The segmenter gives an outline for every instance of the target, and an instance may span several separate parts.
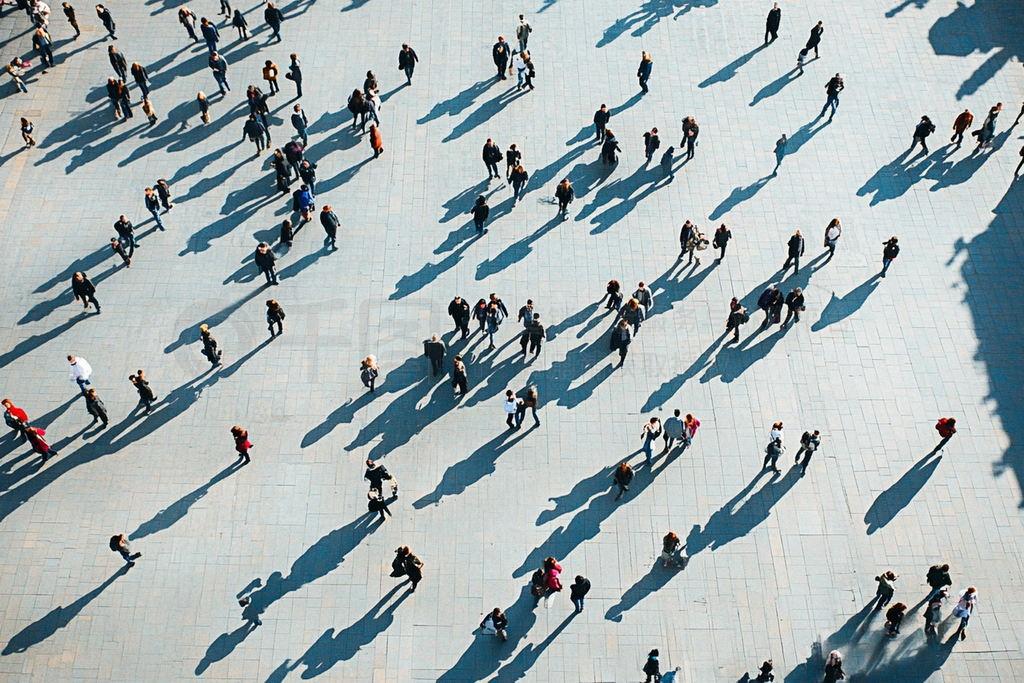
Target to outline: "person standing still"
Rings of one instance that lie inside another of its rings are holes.
[[[376,380],[379,376],[379,367],[375,356],[371,354],[364,359],[361,363],[360,370],[360,378],[365,387],[368,388],[371,393],[375,393],[375,384]]]
[[[650,163],[656,151],[660,146],[660,139],[656,127],[643,135],[644,140],[645,154],[647,163]]]
[[[778,30],[780,25],[782,12],[776,1],[773,8],[768,12],[766,23],[766,29],[764,39],[764,44],[769,44],[769,36],[770,34],[772,43],[778,38]]]
[[[936,446],[931,453],[936,453],[942,450],[943,448],[956,433],[956,420],[953,416],[948,418],[940,418],[934,427],[938,432],[941,438],[940,442]]]
[[[271,334],[271,338],[283,334],[283,321],[285,318],[285,313],[282,307],[274,299],[266,301],[267,310],[266,314],[267,318],[268,328]],[[278,329],[275,336],[274,327],[276,324]]]
[[[273,61],[268,59],[262,69],[262,79],[268,82],[269,94],[271,96],[280,91],[277,79],[279,74],[279,70],[277,66]]]
[[[574,200],[575,194],[574,189],[566,176],[556,188],[555,195],[559,205],[559,211],[564,221],[568,219],[568,206]]]
[[[641,437],[644,443],[641,450],[643,451],[646,457],[646,463],[649,468],[652,464],[652,444],[662,433],[662,428],[660,420],[656,417],[652,417],[648,422],[644,423],[642,430]]]
[[[697,143],[697,139],[699,134],[699,126],[693,117],[686,117],[683,121],[683,140],[681,144],[685,143],[686,147],[687,160],[693,159],[695,155],[695,147]]]
[[[152,188],[149,187],[145,188],[144,201],[147,210],[149,210],[155,221],[158,228],[162,231],[165,229],[160,218],[160,204],[159,199]]]
[[[510,49],[502,36],[499,36],[496,43],[492,47],[492,59],[497,69],[497,77],[501,80],[506,80],[505,70],[508,65],[510,57]]]
[[[615,470],[613,477],[614,485],[619,488],[619,492],[614,500],[619,501],[625,493],[629,491],[629,485],[632,481],[635,475],[633,468],[626,462],[622,462]]]
[[[646,677],[645,683],[659,683],[661,679],[659,660],[659,653],[658,649],[652,649],[649,654],[642,670]]]
[[[800,455],[806,453],[801,466],[801,477],[805,474],[809,463],[812,457],[821,444],[820,434],[819,430],[814,430],[813,433],[805,431],[801,437],[800,443],[800,447],[796,454],[794,465],[800,462]]]
[[[534,427],[542,426],[537,413],[539,405],[538,390],[532,386],[528,388],[526,397],[524,400],[518,419],[521,425],[522,420],[525,415],[525,409],[530,409],[533,418],[535,422]]]
[[[621,319],[618,324],[613,330],[611,337],[611,350],[617,349],[620,355],[618,366],[620,367],[624,365],[624,361],[628,353],[628,350],[632,340],[633,335],[631,331],[627,320]]]
[[[649,54],[645,51],[642,51],[642,58],[638,68],[637,75],[642,93],[646,95],[649,91],[648,86],[648,82],[652,72],[653,65],[653,61]]]
[[[234,440],[236,453],[237,451],[240,458],[244,458],[243,465],[250,463],[249,449],[254,445],[248,440],[248,432],[244,429],[238,426],[233,426],[230,431]]]
[[[886,277],[887,271],[893,260],[895,260],[899,254],[900,250],[897,237],[893,236],[887,241],[883,243],[883,267],[881,273],[881,277]]]
[[[606,104],[602,104],[599,109],[595,113],[593,120],[596,136],[596,143],[600,144],[604,142],[606,135],[606,126],[610,119],[611,115],[607,108]]]
[[[400,71],[404,71],[407,78],[407,85],[411,85],[416,64],[419,60],[417,55],[413,49],[407,44],[403,44],[398,57],[399,62],[398,67]]]
[[[829,253],[827,261],[829,261],[833,258],[836,248],[838,239],[841,237],[842,229],[839,218],[833,218],[826,228],[824,235],[824,246],[828,249]]]
[[[110,11],[99,3],[95,8],[98,16],[104,26],[107,30],[111,38],[117,40],[117,36],[115,35],[116,25]]]
[[[717,260],[724,260],[727,244],[732,237],[731,232],[724,223],[715,232],[713,240],[713,247],[720,249],[721,253]]]
[[[248,28],[248,24],[240,10],[236,9],[230,23],[236,28],[240,40],[249,40]]]
[[[585,597],[589,592],[591,588],[591,583],[588,579],[581,575],[577,575],[573,583],[570,588],[570,596],[575,608],[575,613],[581,613],[584,609],[584,601]]]
[[[441,372],[443,368],[443,361],[446,354],[446,348],[444,342],[440,340],[437,334],[433,334],[429,340],[424,342],[424,355],[430,359],[433,376],[438,376]]]
[[[781,270],[785,272],[788,268],[791,262],[795,261],[795,274],[799,274],[799,261],[801,256],[803,256],[805,247],[805,241],[798,229],[790,239],[787,244],[788,248],[788,256]]]
[[[284,77],[294,82],[296,87],[296,98],[302,98],[302,78],[301,63],[296,53],[292,53],[290,56],[290,61],[289,72]]]
[[[448,315],[452,318],[455,325],[453,332],[462,330],[462,339],[466,339],[469,333],[470,307],[467,301],[456,295],[448,305]]]
[[[482,158],[488,170],[489,177],[488,179],[500,177],[497,164],[502,160],[502,154],[500,148],[494,143],[492,139],[488,138],[482,152]]]

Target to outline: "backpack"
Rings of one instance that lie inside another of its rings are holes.
[[[115,535],[110,538],[109,545],[110,549],[115,552],[119,552],[120,548],[120,535]]]

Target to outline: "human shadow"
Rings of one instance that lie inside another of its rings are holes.
[[[704,89],[714,84],[728,81],[735,76],[739,68],[746,64],[758,53],[768,47],[768,43],[764,43],[743,55],[724,67],[714,74],[698,84],[699,88]]]
[[[597,496],[592,498],[587,508],[575,515],[568,525],[554,530],[542,544],[530,552],[522,564],[513,573],[514,579],[524,576],[540,565],[547,556],[565,557],[586,541],[596,537],[600,532],[601,524],[619,508],[620,504],[615,502],[611,496]],[[623,504],[638,500],[640,496],[682,453],[682,449],[674,449],[662,458],[656,456],[654,469],[646,468],[638,472],[632,483],[629,496]]]
[[[634,171],[629,177],[615,180],[597,191],[593,200],[576,217],[576,221],[583,221],[603,206],[609,204],[615,199],[622,200],[593,217],[589,222],[596,226],[589,233],[593,235],[602,233],[627,215],[644,199],[658,189],[666,186],[671,182],[671,178],[665,175],[659,166],[649,166],[645,164]]]
[[[547,334],[549,339],[553,339],[562,333],[587,321],[596,313],[604,298],[602,300],[589,304],[579,311],[572,315],[565,318],[558,322],[547,327]]]
[[[466,459],[454,464],[448,468],[433,492],[425,495],[413,503],[414,509],[421,509],[431,504],[438,505],[445,496],[457,496],[474,484],[495,472],[498,458],[517,444],[524,438],[527,432],[522,430],[516,431],[506,430],[476,450]]]
[[[709,220],[716,220],[726,214],[741,203],[754,197],[775,175],[774,173],[759,179],[747,187],[739,186],[733,189],[729,196],[716,207],[709,216]]]
[[[864,523],[868,525],[867,534],[871,535],[891,522],[899,512],[909,505],[931,477],[943,458],[940,453],[933,451],[928,453],[916,463],[896,482],[878,496],[865,514]]]
[[[33,292],[37,294],[47,291],[62,283],[68,284],[65,293],[70,292],[70,280],[75,272],[88,272],[93,270],[108,259],[113,253],[109,245],[106,244],[88,255],[78,259],[59,273],[37,287]],[[35,321],[25,319],[18,324]]]
[[[536,663],[540,656],[578,615],[578,612],[572,612],[542,641],[536,645],[532,643],[520,650],[513,660],[501,668],[489,683],[513,683],[525,677],[527,673]]]
[[[662,588],[675,576],[679,573],[677,569],[670,567],[663,567],[659,559],[653,565],[647,574],[626,590],[617,604],[613,605],[605,614],[605,620],[620,622],[625,612],[636,606],[639,602],[652,593],[656,592]]]
[[[92,317],[91,313],[80,312],[69,320],[45,332],[28,337],[17,344],[11,350],[0,355],[0,368],[4,368],[11,363],[68,331],[76,325],[86,319]]]
[[[183,151],[196,145],[223,131],[227,126],[247,117],[244,103],[237,104],[225,113],[219,115],[208,124],[188,128],[185,132],[175,133],[175,129],[181,127],[197,109],[197,105],[191,100],[180,104],[170,110],[160,122],[139,136],[150,141],[137,147],[126,157],[118,163],[118,167],[124,167],[153,153],[162,150],[169,152]],[[185,201],[184,196],[175,201]]]
[[[21,653],[51,637],[59,630],[67,627],[81,612],[88,605],[119,578],[125,575],[130,567],[124,564],[121,568],[96,588],[82,596],[69,605],[56,607],[41,619],[29,625],[13,636],[0,654],[5,656],[17,653]]]
[[[381,525],[374,523],[377,513],[364,513],[354,521],[325,535],[306,550],[293,562],[287,577],[276,571],[271,574],[264,585],[248,595],[250,602],[243,610],[242,618],[247,622],[231,633],[222,634],[209,646],[206,653],[196,669],[196,675],[203,673],[212,663],[225,659],[256,628],[258,619],[269,607],[289,594],[325,576],[338,567],[353,550],[360,545],[365,538]]]
[[[874,291],[880,282],[880,273],[875,273],[863,283],[848,293],[842,298],[837,298],[833,290],[830,300],[822,311],[818,320],[811,326],[811,330],[817,332],[830,325],[844,320],[858,311]]]
[[[905,0],[898,5],[887,11],[884,15],[888,18],[892,18],[906,9],[913,6],[920,10],[925,7],[929,0]]]
[[[684,550],[691,559],[699,553],[706,549],[714,551],[732,541],[745,536],[769,517],[772,508],[800,479],[799,466],[794,466],[780,479],[773,475],[758,492],[750,495],[757,483],[765,475],[771,472],[764,468],[735,496],[712,515],[702,529],[700,524],[694,525],[687,537]]]
[[[943,160],[936,163],[930,168],[927,177],[930,179],[938,175],[938,181],[929,190],[933,192],[966,182],[980,169],[982,165],[998,151],[1009,138],[1014,128],[1012,126],[993,138],[986,149],[980,150],[976,148],[964,158],[954,164]]]
[[[822,117],[817,117],[796,131],[793,135],[789,137],[784,152],[784,158],[795,154],[803,145],[807,143],[816,135],[832,124],[831,118],[825,119]],[[821,125],[815,127],[820,121]]]
[[[0,469],[0,492],[6,491],[22,480],[38,471],[37,464],[33,462],[35,453],[30,448],[20,457],[6,461]],[[74,395],[59,406],[45,414],[30,420],[30,425],[46,428],[79,399],[81,395]],[[22,444],[21,440],[15,436],[14,432],[10,432],[9,439],[6,445],[0,451],[0,455],[5,456]],[[16,470],[15,465],[21,465]]]
[[[256,288],[241,298],[229,304],[219,311],[208,316],[203,317],[197,321],[183,328],[176,340],[164,348],[164,353],[169,354],[186,345],[199,343],[199,326],[205,323],[211,331],[224,322],[234,313],[251,300],[263,293],[263,288]]]
[[[536,521],[536,526],[541,526],[550,521],[581,507],[595,496],[608,490],[612,482],[612,477],[616,466],[606,466],[591,476],[577,482],[569,493],[562,496],[551,497],[547,500],[555,503],[555,508],[551,510],[545,510],[541,512]]]
[[[553,361],[547,369],[533,372],[528,381],[529,385],[536,386],[543,395],[557,397],[557,404],[572,410],[591,396],[598,385],[609,378],[614,372],[615,364],[609,364],[582,384],[572,388],[573,382],[595,368],[612,353],[608,341],[609,332],[588,344],[583,344],[567,352],[563,360]]]
[[[655,304],[650,311],[646,321],[675,310],[676,305],[698,289],[720,264],[719,260],[713,260],[710,265],[698,271],[697,263],[687,266],[681,259],[677,259],[666,271],[648,285],[655,297]]]
[[[492,637],[476,637],[457,662],[437,679],[437,683],[461,683],[482,681],[496,672],[504,660],[508,659],[536,622],[537,614],[533,606],[534,599],[530,593],[530,585],[521,587],[520,595],[516,602],[505,611],[510,625],[507,642],[501,642]]]
[[[494,117],[515,100],[529,93],[528,89],[517,89],[510,86],[507,90],[483,104],[469,115],[453,129],[451,133],[441,141],[444,143],[458,139]]]
[[[874,206],[883,201],[895,199],[902,196],[915,184],[924,178],[930,166],[941,159],[941,150],[933,151],[930,156],[921,159],[919,154],[912,155],[913,148],[905,151],[890,163],[882,167],[858,189],[857,196],[873,195],[870,201],[870,206]]]
[[[645,413],[664,406],[689,380],[697,376],[701,371],[709,368],[714,358],[714,353],[720,346],[728,332],[724,332],[705,349],[684,372],[664,382],[656,391],[651,394],[640,411]]]
[[[358,173],[366,165],[373,161],[373,157],[367,157],[362,160],[352,165],[330,178],[317,183],[316,188],[318,196],[326,193],[350,182]]]
[[[990,80],[1007,64],[1024,59],[1024,25],[1019,21],[1020,7],[1014,0],[978,0],[970,5],[959,2],[952,13],[937,20],[929,31],[928,37],[936,55],[945,56],[967,57],[977,52],[988,57],[959,87],[956,94],[958,100],[975,93]]]
[[[143,523],[133,532],[129,535],[129,539],[134,541],[167,529],[185,517],[193,505],[207,495],[211,488],[218,483],[241,469],[243,465],[241,459],[230,465],[201,486],[160,511],[151,519]]]
[[[678,19],[683,15],[695,8],[705,8],[712,7],[718,4],[718,0],[646,0],[639,9],[613,23],[610,27],[606,29],[602,37],[596,45],[599,49],[609,44],[626,32],[632,29],[631,36],[636,37],[642,36],[652,29],[663,19],[676,12],[674,19]]]
[[[471,240],[466,242],[438,263],[427,263],[418,271],[410,275],[402,276],[396,284],[395,291],[387,298],[393,301],[402,299],[424,288],[450,269],[454,268],[462,259],[466,251],[476,240]]]
[[[335,633],[333,628],[329,629],[297,660],[297,664],[304,664],[306,668],[301,674],[301,678],[308,679],[324,674],[339,662],[352,659],[363,647],[371,644],[376,638],[390,627],[394,620],[394,614],[403,601],[411,595],[411,591],[404,591],[398,599],[388,604],[404,584],[399,584],[393,588],[361,618],[350,626]]]
[[[563,223],[560,213],[529,235],[511,245],[492,259],[485,260],[478,265],[475,280],[480,281],[486,279],[492,275],[497,274],[528,257],[533,250],[533,244],[538,241],[549,232]]]
[[[456,116],[471,106],[477,98],[497,83],[499,83],[494,76],[485,80],[479,81],[448,100],[436,104],[427,115],[417,120],[417,124],[421,125],[445,116]]]
[[[401,366],[386,373],[382,382],[375,386],[375,392],[364,392],[354,400],[350,398],[326,417],[324,421],[305,434],[301,443],[301,448],[307,448],[327,436],[339,425],[351,423],[356,413],[375,400],[385,400],[380,398],[389,394],[398,393],[423,380],[415,377],[420,374],[421,360],[419,356],[406,359]]]
[[[763,100],[771,97],[779,93],[787,86],[803,75],[804,71],[798,67],[787,72],[774,81],[765,86],[757,92],[748,106],[753,107]]]

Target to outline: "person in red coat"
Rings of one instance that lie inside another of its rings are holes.
[[[15,432],[20,434],[23,442],[27,441],[26,429],[28,426],[28,418],[25,411],[15,406],[9,399],[4,398],[0,403],[5,409],[4,415],[5,423]]]
[[[933,453],[937,452],[943,448],[956,432],[956,421],[954,417],[940,418],[934,428],[940,433],[941,440],[937,446],[933,449]]]
[[[52,449],[50,445],[44,440],[45,432],[42,428],[37,428],[29,426],[25,431],[29,442],[32,446],[34,451],[43,456],[42,463],[45,463],[50,456],[56,454],[56,450]]]
[[[235,449],[244,460],[243,464],[247,464],[251,462],[248,452],[253,445],[248,439],[248,434],[246,430],[238,426],[231,427],[231,433],[235,441]]]
[[[371,147],[374,153],[374,158],[378,157],[384,152],[383,147],[382,138],[378,128],[373,124],[370,125],[370,141]]]

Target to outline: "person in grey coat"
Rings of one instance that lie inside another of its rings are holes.
[[[645,283],[641,281],[638,285],[638,289],[633,293],[632,297],[638,301],[638,303],[644,307],[644,318],[646,319],[650,317],[649,313],[654,303],[654,296],[652,291],[646,287]]]
[[[424,342],[424,355],[430,359],[432,368],[433,376],[438,376],[442,371],[443,360],[446,354],[446,348],[444,342],[439,339],[438,335],[434,334],[429,340]]]
[[[663,438],[665,443],[663,452],[667,452],[673,445],[677,439],[685,443],[684,438],[684,425],[683,421],[680,417],[681,411],[675,408],[673,416],[666,419],[663,424]]]
[[[329,247],[332,251],[337,249],[336,244],[337,230],[340,225],[340,221],[330,205],[325,205],[322,210],[320,216],[320,220],[326,234],[325,244],[325,248]]]
[[[279,284],[276,271],[276,257],[273,251],[269,249],[266,242],[261,242],[258,246],[254,253],[254,259],[255,263],[261,272],[265,275],[268,285],[271,284],[275,285]]]

